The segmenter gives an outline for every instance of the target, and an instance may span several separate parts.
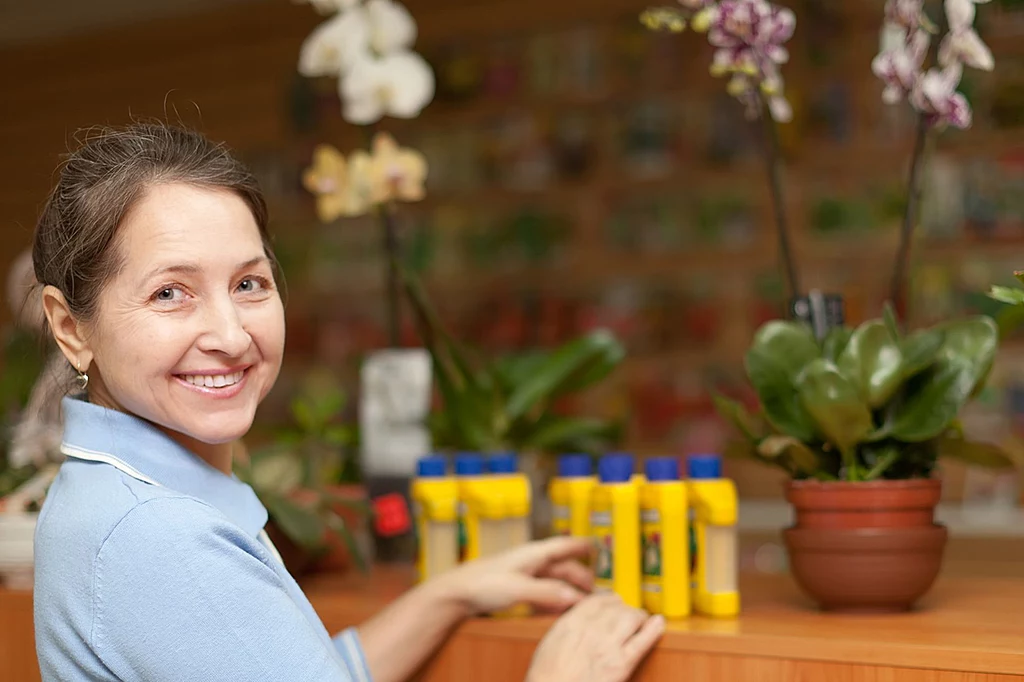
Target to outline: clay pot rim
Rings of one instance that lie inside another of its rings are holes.
[[[785,488],[801,491],[818,492],[854,490],[910,490],[931,489],[940,487],[942,482],[940,478],[913,478],[909,479],[884,479],[869,481],[823,481],[815,479],[788,479],[784,484]]]
[[[790,551],[806,553],[842,553],[857,554],[875,552],[890,554],[930,552],[941,552],[948,541],[948,529],[942,523],[928,526],[907,527],[863,528],[809,528],[791,527],[783,530],[784,541]]]

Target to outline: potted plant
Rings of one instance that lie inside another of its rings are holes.
[[[437,448],[483,452],[515,452],[520,455],[521,469],[529,475],[533,489],[534,534],[544,535],[550,526],[545,490],[553,469],[544,454],[576,452],[598,454],[620,444],[623,433],[622,424],[611,420],[562,414],[557,403],[600,383],[610,375],[625,357],[625,348],[607,329],[594,330],[557,348],[488,359],[465,346],[446,329],[415,276],[406,269],[399,269],[420,335],[431,356],[442,405],[430,415],[431,434]]]
[[[641,19],[651,29],[680,32],[687,27],[706,34],[714,50],[711,73],[728,78],[728,90],[760,124],[782,266],[790,291],[792,321],[773,320],[759,327],[744,361],[747,373],[761,407],[751,415],[738,403],[716,396],[718,410],[740,428],[745,440],[734,450],[782,467],[792,474],[785,491],[796,512],[796,524],[784,533],[797,582],[826,609],[906,610],[930,587],[939,570],[947,531],[933,522],[941,485],[932,475],[940,455],[958,456],[980,464],[1009,466],[1009,459],[994,446],[966,441],[956,420],[960,410],[983,385],[998,346],[998,330],[991,318],[977,317],[905,334],[889,306],[884,316],[850,330],[835,309],[838,298],[802,294],[789,243],[776,124],[792,118],[780,69],[790,57],[786,45],[796,28],[794,12],[765,0],[679,0],[678,5],[649,9]],[[922,170],[931,133],[951,126],[963,129],[971,125],[971,108],[958,89],[964,66],[991,71],[994,58],[974,29],[974,0],[945,0],[940,25],[927,14],[924,0],[886,0],[881,49],[870,68],[883,84],[882,99],[888,104],[908,101],[918,120],[908,174],[908,190],[889,298],[899,311],[904,311],[910,247],[918,215]],[[940,43],[932,38],[944,31]]]
[[[369,511],[365,490],[359,482],[354,429],[341,421],[346,396],[332,384],[306,391],[293,400],[290,409],[292,423],[276,432],[270,442],[251,451],[238,453],[234,468],[239,479],[249,484],[268,510],[268,532],[290,572],[296,576],[319,570],[342,571],[354,565],[361,570],[367,570],[369,553],[368,524]]]
[[[729,453],[783,468],[791,477],[784,492],[795,513],[795,524],[783,532],[795,579],[805,591],[827,610],[907,610],[928,590],[939,572],[947,530],[934,522],[934,509],[940,497],[940,480],[934,476],[940,457],[955,457],[980,466],[1012,467],[1012,459],[995,445],[966,439],[957,417],[960,410],[983,387],[998,348],[998,329],[991,317],[977,316],[903,334],[888,305],[883,319],[868,320],[856,328],[835,327],[820,342],[805,322],[772,320],[758,330],[745,358],[746,374],[760,402],[752,413],[738,402],[715,395],[717,411],[737,427],[743,439],[729,448]]]

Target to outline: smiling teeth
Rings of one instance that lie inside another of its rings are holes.
[[[232,374],[212,375],[182,375],[182,378],[187,382],[196,386],[211,388],[220,388],[230,386],[239,382],[245,373],[241,371]]]

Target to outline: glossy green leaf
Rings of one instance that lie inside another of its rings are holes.
[[[940,457],[946,457],[956,459],[971,465],[996,469],[1011,469],[1016,467],[1018,463],[1004,450],[993,444],[989,443],[969,440],[951,434],[941,436],[937,441]]]
[[[293,417],[300,428],[307,432],[316,430],[318,425],[318,421],[315,408],[308,399],[301,397],[293,400],[291,404],[291,410]]]
[[[813,418],[817,426],[817,431],[842,452],[848,452],[874,430],[870,410],[863,400],[857,388],[839,369],[835,364],[823,359],[817,359],[808,364],[797,380],[797,388],[802,406]]]
[[[352,431],[348,426],[336,424],[334,425],[329,425],[324,429],[323,438],[326,444],[338,447],[344,446],[350,443],[352,439]]]
[[[853,333],[853,329],[844,326],[842,327],[834,327],[829,330],[822,344],[822,357],[830,361],[835,362],[845,349]]]
[[[886,301],[883,307],[883,322],[892,340],[896,342],[901,342],[901,336],[899,325],[893,305],[890,301]]]
[[[876,409],[886,403],[899,387],[902,379],[901,367],[902,357],[899,346],[883,323],[873,319],[862,324],[853,333],[848,343],[836,363],[840,371],[857,389],[869,408]]]
[[[820,469],[820,463],[816,454],[803,442],[791,436],[781,435],[772,435],[762,439],[757,448],[758,453],[768,459],[786,458],[797,472],[812,475]]]
[[[303,462],[292,451],[276,448],[252,454],[249,471],[250,484],[256,491],[267,491],[282,494],[301,486],[304,475]]]
[[[718,414],[736,427],[748,440],[756,441],[765,436],[763,429],[742,403],[713,392],[711,398]]]
[[[596,330],[563,346],[550,355],[542,365],[525,381],[517,386],[508,399],[505,409],[505,414],[509,420],[517,419],[539,404],[558,394],[562,387],[587,376],[597,367],[604,373],[610,358],[617,358],[612,365],[618,362],[624,352],[621,345],[608,330]]]
[[[993,320],[985,315],[941,325],[945,340],[933,367],[910,380],[906,386],[905,393],[889,417],[890,423],[888,430],[892,437],[909,442],[920,442],[934,438],[944,432],[974,391],[983,381],[992,367],[998,344],[998,330]]]
[[[945,333],[940,329],[929,329],[915,332],[903,340],[900,345],[903,358],[901,368],[901,378],[905,381],[932,366],[937,359],[945,341]]]
[[[995,300],[1012,305],[1024,305],[1024,289],[1003,286],[993,285],[988,294],[989,297]]]
[[[545,452],[567,452],[566,444],[584,441],[602,441],[609,440],[614,433],[615,429],[614,425],[600,419],[574,417],[552,416],[544,425],[525,439],[522,446],[527,449]]]
[[[765,417],[777,430],[805,441],[813,438],[815,434],[814,423],[800,402],[794,384],[796,377],[807,364],[820,356],[818,345],[809,327],[801,323],[781,321],[771,321],[760,327],[745,357],[745,366],[748,377],[759,397]]]
[[[999,310],[995,318],[999,331],[1000,339],[1005,339],[1017,332],[1020,327],[1024,324],[1024,306],[1012,305],[1014,306],[1006,306]]]
[[[535,374],[548,358],[550,353],[542,351],[536,351],[500,357],[491,364],[491,369],[500,387],[505,394],[511,394],[517,386],[523,383],[530,377]]]
[[[346,546],[350,556],[360,572],[367,573],[369,569],[367,558],[364,553],[357,544],[353,535],[344,518],[333,512],[327,511],[324,518],[327,528],[341,539]]]
[[[266,507],[269,515],[283,532],[295,543],[308,551],[318,551],[324,548],[324,539],[327,528],[325,522],[313,511],[299,505],[283,496],[272,494],[264,494],[260,499]]]

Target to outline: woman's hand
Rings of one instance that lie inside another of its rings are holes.
[[[646,612],[627,606],[613,593],[600,593],[585,598],[557,620],[536,649],[526,682],[621,682],[626,681],[664,631],[664,619],[660,616],[649,616]]]
[[[583,538],[555,537],[529,543],[495,556],[466,563],[433,580],[432,587],[461,606],[467,616],[499,611],[520,603],[527,603],[542,611],[561,612],[577,603],[593,589],[593,573],[578,560],[589,556],[592,545],[591,541]]]

